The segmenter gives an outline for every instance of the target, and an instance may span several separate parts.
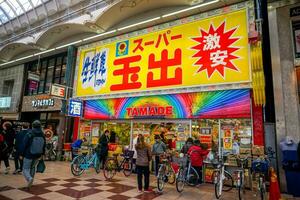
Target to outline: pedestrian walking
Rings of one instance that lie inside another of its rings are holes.
[[[22,125],[22,130],[16,134],[15,138],[14,147],[14,154],[15,170],[13,174],[17,174],[22,172],[23,167],[22,150],[23,148],[24,150],[23,144],[24,146],[24,138],[28,132],[29,126],[30,125],[26,123]]]
[[[3,149],[1,153],[1,160],[3,160],[6,168],[5,170],[5,174],[8,174],[10,170],[9,159],[10,156],[13,150],[14,144],[15,135],[15,131],[13,128],[12,124],[9,122],[5,122],[3,125],[3,129],[2,134],[6,148]],[[0,164],[1,166],[1,162]]]
[[[181,150],[181,153],[186,154],[187,154],[188,151],[191,146],[193,146],[193,139],[192,138],[188,138],[185,143]]]
[[[140,192],[140,194],[143,190],[143,182],[142,180],[144,175],[144,192],[152,192],[152,189],[149,188],[150,176],[149,163],[151,160],[152,155],[151,154],[151,148],[145,143],[145,139],[143,135],[141,134],[139,134],[136,146],[137,155],[136,166],[137,176],[138,188],[138,192]]]
[[[28,131],[24,138],[24,145],[22,151],[22,157],[24,157],[23,162],[23,174],[28,184],[27,186],[29,190],[33,183],[36,170],[36,165],[38,164],[38,160],[45,154],[46,140],[44,134],[42,130],[40,121],[37,120],[32,123],[32,130]]]

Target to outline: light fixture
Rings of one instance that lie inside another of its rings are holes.
[[[99,37],[113,33],[117,31],[118,30],[114,30],[106,32],[99,34],[98,34],[94,36],[89,37],[82,40],[83,41],[91,40],[96,38]]]
[[[14,62],[20,61],[34,56],[35,55],[31,55],[27,56],[17,59],[14,60]]]
[[[55,50],[55,48],[51,48],[53,49],[49,49],[38,53],[32,54],[35,56],[47,53]]]
[[[175,15],[181,13],[191,10],[202,7],[212,4],[217,3],[221,0],[214,0],[212,1],[211,1],[197,5],[187,8],[183,9],[178,11],[172,12],[168,14],[163,15],[162,18],[163,18]]]
[[[154,18],[140,22],[133,24],[120,28],[116,29],[119,31],[130,28],[136,26],[148,23],[152,21],[154,21],[159,19],[162,17],[156,17]]]

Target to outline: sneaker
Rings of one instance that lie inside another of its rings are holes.
[[[16,170],[12,173],[15,175],[20,171],[18,170]]]
[[[33,183],[33,177],[28,183],[27,187],[28,189],[28,191],[31,187]]]
[[[7,167],[5,170],[5,174],[8,174],[10,170],[10,167]]]
[[[142,190],[138,190],[138,193],[142,193],[143,191]]]
[[[148,190],[143,190],[145,191],[143,192],[150,193],[154,191],[150,188],[146,189]]]

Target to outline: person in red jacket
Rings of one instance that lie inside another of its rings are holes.
[[[194,143],[194,145],[190,147],[188,151],[188,155],[190,155],[190,159],[192,167],[196,170],[199,176],[198,183],[199,184],[203,183],[202,182],[202,171],[203,161],[205,157],[206,157],[209,152],[208,150],[202,147],[201,148],[201,144],[199,140],[195,140]]]

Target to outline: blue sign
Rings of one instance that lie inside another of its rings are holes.
[[[69,101],[68,114],[69,116],[76,117],[80,117],[82,116],[83,108],[83,102],[81,100],[75,99],[70,99]]]

